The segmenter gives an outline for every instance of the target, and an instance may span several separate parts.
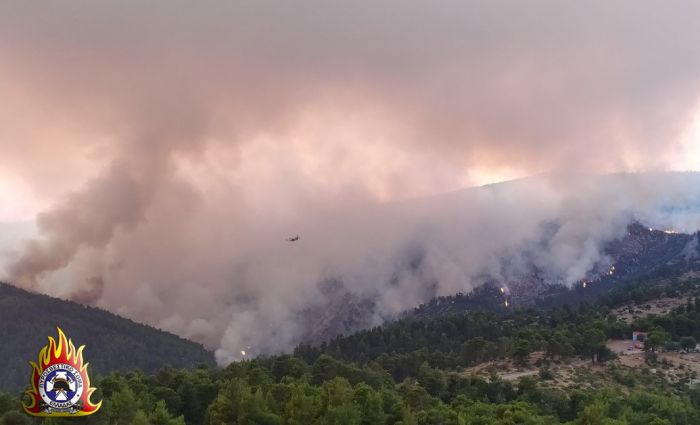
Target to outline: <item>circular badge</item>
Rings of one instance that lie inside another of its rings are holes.
[[[57,410],[69,410],[79,402],[83,393],[84,386],[82,376],[79,371],[69,364],[62,363],[58,363],[50,366],[44,370],[39,379],[38,386],[39,393],[43,401],[48,405]]]

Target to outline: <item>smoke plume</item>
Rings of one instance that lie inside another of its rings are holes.
[[[491,278],[509,280],[533,263],[555,281],[573,283],[607,260],[601,247],[622,235],[631,220],[688,231],[698,229],[698,175],[661,172],[695,167],[700,157],[698,99],[700,92],[700,6],[694,2],[669,2],[651,7],[631,1],[581,3],[472,1],[409,2],[388,0],[365,5],[325,1],[179,2],[76,2],[59,5],[7,0],[0,9],[0,183],[10,204],[30,196],[42,205],[36,218],[39,234],[7,258],[6,278],[22,287],[95,305],[207,344],[224,364],[239,357],[245,346],[261,353],[289,349],[306,333],[303,312],[324,307],[328,300],[323,282],[336,281],[349,293],[375,301],[373,324],[434,296],[467,291]],[[503,184],[463,190],[483,183],[527,176],[539,176]]]

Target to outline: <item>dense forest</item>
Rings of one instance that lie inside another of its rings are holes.
[[[215,364],[213,354],[200,345],[171,334],[143,325],[96,308],[87,307],[79,304],[25,291],[0,282],[0,356],[3,360],[0,366],[0,390],[12,391],[22,389],[26,384],[31,370],[27,362],[36,358],[40,348],[47,344],[47,336],[56,335],[56,326],[60,326],[68,336],[86,346],[87,358],[99,359],[91,368],[91,372],[105,374],[112,371],[137,369],[153,374],[165,365],[192,368],[203,364],[211,366]]]
[[[694,349],[696,339],[700,339],[700,280],[642,280],[610,292],[598,302],[540,310],[511,311],[505,314],[479,311],[417,320],[406,319],[344,337],[339,337],[317,347],[300,345],[293,353],[234,363],[223,369],[204,366],[194,369],[164,368],[157,373],[117,372],[97,377],[95,399],[104,399],[102,410],[95,415],[70,421],[94,424],[299,424],[418,424],[422,425],[511,424],[700,424],[700,389],[686,382],[671,384],[654,373],[656,350]],[[606,339],[627,337],[633,328],[648,331],[647,366],[635,369],[612,364],[616,355],[605,347]],[[464,373],[465,368],[491,359],[505,358],[524,365],[532,362],[532,352],[545,353],[537,362],[539,374],[510,381],[501,379],[495,371],[487,378]],[[629,324],[612,315],[612,307],[630,301],[641,303],[669,294],[687,300],[667,315],[641,318]],[[608,380],[594,379],[594,374],[577,373],[575,385],[564,390],[548,385],[548,367],[576,357],[601,369]],[[63,423],[61,419],[37,420],[20,413],[19,394],[1,394],[0,399],[0,424]]]

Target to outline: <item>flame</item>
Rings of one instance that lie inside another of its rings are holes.
[[[23,403],[23,407],[26,413],[35,416],[86,416],[94,413],[101,407],[102,401],[94,404],[89,399],[96,389],[90,386],[90,381],[87,371],[88,363],[83,363],[83,356],[84,344],[76,349],[71,339],[67,339],[62,330],[58,327],[58,343],[52,336],[48,337],[49,344],[42,348],[38,357],[38,362],[29,361],[33,369],[31,381],[32,389],[25,391],[31,402],[27,404]],[[65,363],[75,368],[80,374],[83,380],[84,390],[80,400],[83,404],[82,410],[75,413],[61,412],[46,413],[41,410],[40,403],[42,399],[38,389],[40,377],[46,368],[56,363]]]

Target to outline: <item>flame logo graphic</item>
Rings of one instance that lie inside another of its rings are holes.
[[[26,413],[35,416],[86,416],[97,412],[101,406],[102,402],[94,404],[90,401],[90,397],[96,389],[91,387],[87,371],[88,363],[83,363],[83,345],[76,349],[72,341],[66,337],[62,329],[58,328],[58,342],[52,337],[48,337],[49,343],[41,349],[37,362],[30,361],[29,363],[32,367],[31,389],[24,392],[29,398],[29,403],[23,402],[23,407]],[[63,412],[52,412],[48,413],[42,410],[42,398],[38,389],[40,378],[46,369],[55,364],[66,364],[72,366],[81,375],[85,390],[80,398],[82,405],[81,409],[75,413]]]

